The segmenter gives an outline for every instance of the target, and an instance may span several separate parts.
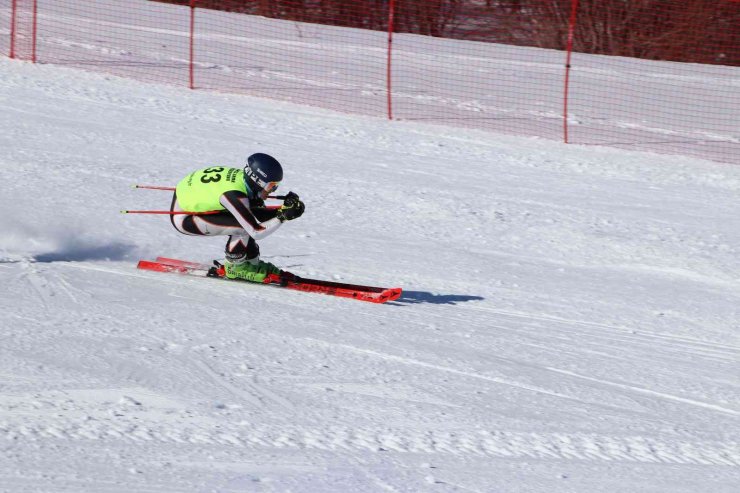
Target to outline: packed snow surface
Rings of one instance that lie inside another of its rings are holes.
[[[0,171],[3,205],[0,222],[0,491],[531,492],[736,492],[740,481],[740,255],[740,167],[692,159],[574,146],[476,131],[352,116],[250,97],[199,92],[2,59],[0,63]],[[136,260],[161,255],[204,261],[222,256],[224,239],[178,235],[165,216],[121,215],[119,209],[167,209],[171,198],[168,192],[131,189],[133,183],[171,186],[193,169],[213,165],[240,166],[251,152],[268,152],[283,162],[287,174],[280,191],[294,190],[306,203],[306,214],[261,242],[263,258],[303,276],[404,288],[400,301],[379,305],[261,286],[136,270]]]

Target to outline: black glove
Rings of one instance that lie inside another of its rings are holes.
[[[283,222],[295,219],[301,216],[305,209],[304,203],[300,200],[298,195],[290,191],[286,196],[283,204],[277,212],[276,217],[282,222]]]
[[[284,201],[283,205],[287,207],[290,207],[296,203],[299,202],[299,196],[295,193],[291,191],[292,192],[290,192],[284,196]]]

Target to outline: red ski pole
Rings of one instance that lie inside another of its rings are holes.
[[[197,212],[191,211],[180,211],[158,210],[121,210],[120,212],[124,214],[149,214],[172,215],[211,215],[226,212],[226,210],[218,210]],[[277,210],[282,206],[273,205],[275,206],[255,207],[252,209],[260,209]]]
[[[154,210],[121,210],[120,212],[124,214],[156,214],[179,215],[183,214],[188,215],[202,215],[217,214],[225,211],[214,210],[216,211],[191,212],[193,211],[176,211]]]
[[[134,187],[132,188],[141,189],[163,190],[170,191],[174,191],[177,189],[174,187],[157,186],[143,185],[139,185],[137,184],[132,186]]]

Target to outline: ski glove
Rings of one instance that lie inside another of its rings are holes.
[[[300,200],[298,195],[292,192],[289,192],[286,197],[283,204],[278,211],[276,215],[281,222],[283,222],[295,219],[301,216],[305,209],[304,203]]]

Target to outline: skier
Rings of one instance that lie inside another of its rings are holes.
[[[265,201],[270,193],[274,192],[283,178],[282,166],[275,158],[262,152],[250,155],[244,169],[225,167],[210,167],[194,171],[177,184],[173,197],[171,211],[201,212],[218,210],[223,212],[205,215],[175,214],[170,215],[174,228],[185,235],[228,235],[225,251],[224,269],[226,277],[233,279],[237,278],[260,283],[270,274],[282,274],[281,270],[271,263],[260,260],[259,245],[255,242],[275,232],[283,222],[299,218],[303,213],[306,207],[297,194],[291,192],[286,195],[282,206],[276,209],[265,208]]]

